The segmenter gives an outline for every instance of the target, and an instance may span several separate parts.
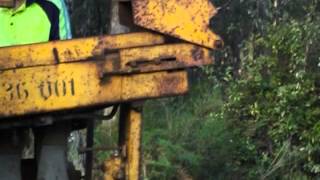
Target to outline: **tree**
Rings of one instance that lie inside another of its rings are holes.
[[[315,0],[292,0],[288,1],[268,0],[217,0],[213,2],[220,8],[219,15],[212,20],[213,29],[225,39],[225,48],[221,51],[215,52],[216,60],[214,66],[204,69],[206,76],[198,72],[192,74],[197,78],[192,78],[194,88],[190,96],[183,98],[176,98],[149,104],[147,118],[145,143],[148,161],[165,164],[167,168],[161,168],[151,164],[148,172],[153,178],[173,179],[177,176],[179,168],[186,169],[189,174],[196,179],[232,179],[242,177],[246,179],[300,179],[318,176],[320,171],[319,124],[320,112],[319,105],[320,63],[318,54],[320,45],[319,14],[319,2]],[[193,160],[186,161],[186,156]],[[215,99],[222,103],[216,104]]]

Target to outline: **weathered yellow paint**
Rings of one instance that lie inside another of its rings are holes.
[[[141,164],[141,155],[142,121],[142,112],[141,114],[142,105],[132,105],[135,103],[126,103],[121,105],[119,124],[119,149],[120,151],[118,157],[112,157],[105,161],[104,166],[104,179],[107,180],[123,179],[130,180],[136,180],[140,179]]]
[[[141,137],[142,127],[142,114],[134,109],[131,108],[128,113],[128,116],[126,120],[127,121],[126,138],[126,149],[125,147],[126,153],[125,173],[128,180],[136,180],[140,179],[141,157],[141,141],[142,135]]]
[[[0,107],[5,107],[0,110],[0,117],[4,117],[34,113],[61,110],[127,101],[180,94],[186,92],[187,88],[187,84],[183,77],[164,72],[157,74],[142,74],[145,73],[181,69],[209,64],[212,62],[208,49],[185,43],[177,44],[153,46],[134,48],[122,49],[100,58],[104,60],[91,60],[65,63],[54,65],[39,66],[6,70],[3,71],[0,76]],[[131,76],[126,74],[136,74]]]
[[[90,61],[94,62],[100,66],[104,67],[104,71],[100,71],[105,74],[111,74],[140,73],[159,71],[168,70],[191,67],[200,66],[211,64],[213,60],[208,49],[194,45],[185,43],[181,43],[179,44],[156,45],[152,46],[139,47],[124,49],[120,49],[115,52],[111,52],[106,55],[102,55],[98,57],[86,61],[86,62]],[[74,54],[73,60],[65,56],[60,56],[63,62],[82,61],[84,56],[90,56],[85,52],[81,52],[78,57]],[[29,58],[30,62],[43,63],[42,59],[33,59],[37,57],[38,53],[34,51],[28,51]],[[51,62],[47,61],[48,64],[54,63],[53,59]],[[32,64],[34,65],[30,67],[35,67],[40,65]],[[58,45],[61,49],[65,44],[62,44],[63,46]],[[67,47],[71,50],[72,45]],[[23,67],[15,68],[16,69],[20,69]],[[49,52],[48,57],[51,56]]]
[[[146,32],[139,33],[133,33],[117,35],[106,36],[60,41],[36,44],[19,46],[8,47],[0,48],[0,70],[45,65],[50,65],[54,64],[87,60],[88,58],[92,58],[94,57],[99,59],[105,55],[105,53],[109,53],[117,50],[118,49],[144,46],[161,44],[164,42],[164,38],[160,35],[155,34]]]
[[[155,46],[148,47],[134,48],[120,50],[120,68],[126,72],[134,72],[136,71],[141,72],[145,72],[165,70],[184,68],[191,67],[207,65],[213,63],[213,59],[210,55],[210,51],[208,49],[200,47],[195,45],[184,43],[178,44],[170,44]]]
[[[117,53],[111,54],[105,57],[103,63],[100,64],[104,67],[104,74],[117,74],[138,73],[142,73],[159,71],[179,69],[182,68],[197,67],[207,65],[213,63],[213,59],[210,55],[210,51],[208,49],[185,43],[179,44],[170,44],[166,45],[152,46],[136,48],[132,48],[119,50],[119,54]],[[96,61],[97,63],[100,61]]]
[[[91,62],[83,62],[81,63],[71,63],[56,65],[39,67],[25,68],[14,70],[8,70],[1,73],[0,84],[0,117],[6,117],[18,115],[24,115],[32,113],[49,112],[53,111],[116,103],[117,102],[137,100],[147,98],[152,98],[182,94],[188,91],[187,77],[186,72],[176,72],[172,73],[164,72],[133,75],[111,76],[103,75],[103,66],[101,67],[99,63]]]
[[[210,48],[220,48],[223,44],[222,39],[210,30],[209,25],[210,20],[217,12],[216,8],[211,4],[210,0],[132,0],[134,17],[134,21],[136,24],[149,29],[176,37],[194,43]]]

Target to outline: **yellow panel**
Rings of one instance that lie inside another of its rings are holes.
[[[220,48],[223,44],[219,36],[212,32],[209,27],[209,21],[217,12],[216,8],[211,4],[210,0],[133,0],[133,4],[134,20],[136,24],[146,28],[192,42],[209,48]]]
[[[162,36],[145,32],[140,33],[133,33],[117,35],[96,37],[52,42],[38,44],[18,46],[0,48],[0,70],[33,66],[45,65],[49,65],[67,62],[71,62],[83,60],[94,57],[98,58],[106,53],[111,52],[117,49],[135,47],[151,45],[161,44],[164,42],[164,38]]]
[[[186,71],[170,73],[164,72],[134,75],[118,76],[104,76],[101,72],[101,65],[93,62],[83,62],[81,63],[72,63],[40,67],[26,68],[15,70],[8,70],[1,73],[0,84],[0,117],[4,117],[34,113],[68,109],[120,102],[125,101],[138,100],[148,98],[152,98],[182,94],[186,92],[188,88]]]

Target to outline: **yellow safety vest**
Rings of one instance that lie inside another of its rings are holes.
[[[28,0],[16,10],[5,8],[0,8],[0,47],[15,45],[27,44],[45,42],[51,40],[66,39],[66,35],[60,27],[59,22],[61,24],[59,20],[60,14],[60,9],[52,2],[45,0]],[[63,32],[62,36],[59,35]],[[56,32],[51,32],[54,30]]]

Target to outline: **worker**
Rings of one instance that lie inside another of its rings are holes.
[[[71,39],[70,23],[67,10],[65,5],[64,0],[0,0],[0,47],[37,43],[58,40]],[[69,129],[65,124],[54,124],[45,128],[45,131],[40,130],[40,134],[36,127],[34,128],[36,132],[35,139],[42,139],[38,149],[39,155],[37,155],[38,165],[37,179],[49,180],[54,178],[55,179],[67,180],[66,163],[66,146]],[[25,129],[0,130],[0,171],[1,177],[10,180],[21,180],[21,161],[22,141]]]
[[[0,8],[0,21],[1,25],[0,32],[0,47],[6,46],[26,44],[44,42],[54,40],[58,40],[67,39],[71,38],[70,23],[69,24],[68,14],[63,0],[15,0],[14,7],[8,8]],[[0,0],[0,2],[4,0]]]

